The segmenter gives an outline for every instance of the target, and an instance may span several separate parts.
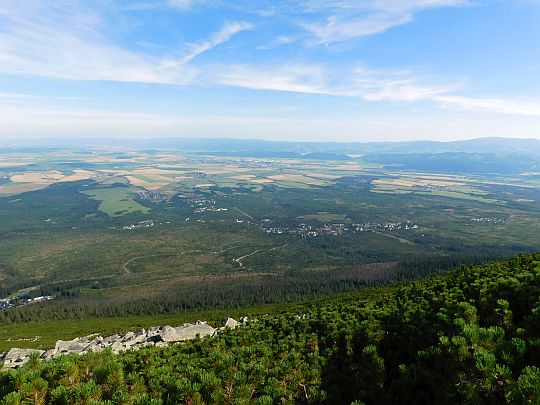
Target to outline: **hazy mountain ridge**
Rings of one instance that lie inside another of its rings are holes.
[[[287,152],[300,154],[317,153],[357,154],[376,153],[441,153],[452,152],[475,153],[501,153],[540,154],[540,139],[522,139],[490,137],[448,142],[432,141],[371,142],[311,142],[289,141],[274,141],[251,139],[213,138],[179,138],[147,139],[125,139],[110,137],[112,138],[69,138],[13,139],[0,142],[0,148],[54,148],[77,147],[81,148],[98,147],[157,149],[167,149],[180,150],[186,152],[208,152],[223,153],[230,152],[247,154],[254,151],[260,156],[265,153]]]

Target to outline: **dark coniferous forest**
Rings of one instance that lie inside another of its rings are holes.
[[[41,362],[35,357],[21,369],[0,373],[0,395],[2,404],[34,403],[69,404],[77,403],[98,404],[230,404],[234,403],[363,404],[536,404],[540,402],[540,255],[518,257],[485,265],[463,267],[448,274],[382,290],[374,289],[314,301],[279,315],[264,315],[244,326],[207,339],[199,339],[167,348],[149,348],[117,355],[108,352],[60,358],[49,362]]]

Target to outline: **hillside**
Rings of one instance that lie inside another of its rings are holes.
[[[347,294],[313,302],[280,315],[261,316],[258,321],[208,339],[200,339],[167,348],[147,348],[118,355],[108,352],[61,358],[48,362],[33,359],[23,369],[0,373],[0,397],[3,404],[30,403],[110,403],[155,404],[252,403],[265,404],[280,403],[379,404],[383,403],[448,404],[495,404],[499,403],[532,404],[540,401],[540,269],[540,253],[481,266],[462,268],[447,275],[384,290],[377,290],[377,294]]]
[[[467,153],[378,155],[382,162],[369,162],[375,155],[357,156],[344,161],[338,152],[301,152],[312,158],[265,158],[203,155],[165,150],[150,152],[127,148],[122,151],[68,148],[43,152],[24,149],[4,153],[0,168],[0,352],[10,348],[7,339],[27,339],[40,336],[42,349],[57,339],[75,336],[49,336],[42,324],[22,335],[12,325],[32,322],[183,314],[189,311],[226,310],[224,316],[249,315],[229,312],[242,307],[279,304],[356,291],[363,287],[384,286],[425,277],[466,264],[477,264],[540,251],[540,175],[535,171],[518,173],[534,166],[534,159]],[[71,328],[81,335],[80,326],[65,322],[58,329]],[[188,323],[203,318],[171,320]],[[139,327],[155,326],[152,321]]]

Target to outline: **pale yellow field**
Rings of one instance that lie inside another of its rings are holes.
[[[353,171],[360,170],[363,168],[359,165],[339,165],[341,166],[336,166],[332,168],[336,170]]]
[[[61,181],[77,181],[81,180],[88,179],[95,177],[95,173],[90,171],[79,169],[74,169],[76,170],[72,170],[76,173],[62,178]]]
[[[59,172],[53,171],[55,172],[28,172],[16,174],[10,177],[11,182],[16,183],[28,183],[45,184],[43,183],[51,184],[56,181],[60,180],[66,176]]]
[[[149,176],[154,176],[154,175],[158,176],[165,175],[173,176],[177,175],[181,176],[185,175],[188,171],[178,170],[169,170],[152,167],[147,167],[149,168],[146,168],[136,169],[131,172]]]
[[[24,192],[40,190],[52,184],[60,182],[77,181],[85,179],[89,179],[95,177],[95,173],[90,171],[79,169],[74,170],[74,174],[68,175],[55,171],[47,172],[28,172],[15,174],[10,177],[11,183],[5,184],[0,186],[0,195],[16,195]]]
[[[248,168],[232,167],[228,167],[221,169],[213,169],[201,167],[198,169],[194,171],[200,171],[207,174],[211,175],[215,175],[233,173],[240,173],[250,171],[250,169]]]
[[[24,166],[29,164],[33,162],[24,162],[26,163],[20,162],[9,162],[1,161],[0,164],[0,168],[3,167],[15,167]]]
[[[133,186],[140,187],[144,188],[150,191],[155,191],[171,183],[157,182],[148,182],[146,181],[133,176],[125,176],[128,180]]]

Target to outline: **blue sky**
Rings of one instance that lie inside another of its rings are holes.
[[[0,0],[0,138],[67,136],[78,137],[163,137],[178,136],[350,141],[429,139],[448,140],[487,136],[540,137],[540,2],[536,0],[300,0],[278,1],[162,0],[48,0]]]

